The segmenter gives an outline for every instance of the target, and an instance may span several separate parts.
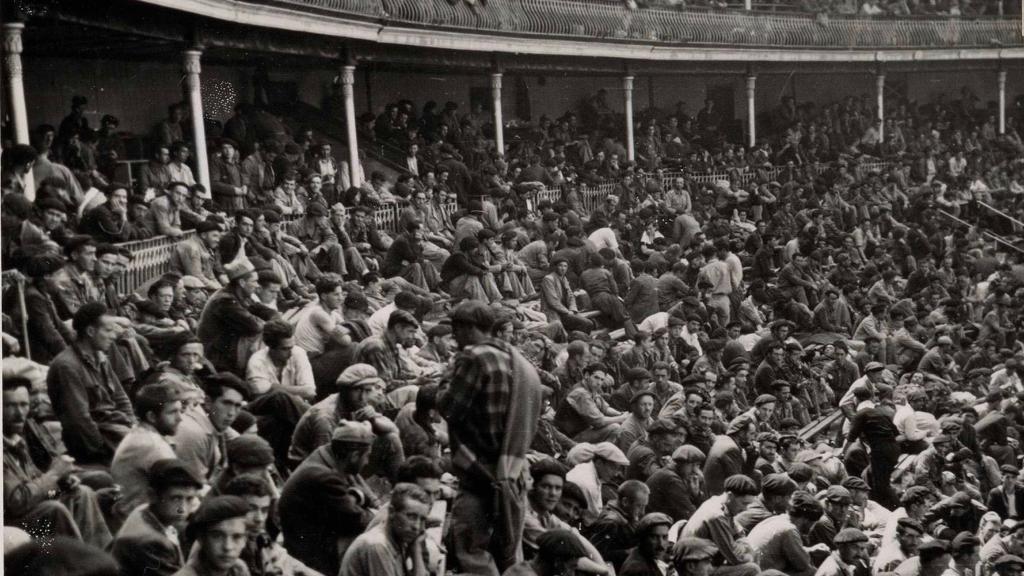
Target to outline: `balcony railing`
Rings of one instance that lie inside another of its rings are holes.
[[[462,2],[451,3],[446,0],[255,0],[260,2],[299,7],[329,14],[377,20],[385,24],[519,35],[692,46],[740,46],[785,48],[864,49],[907,48],[993,48],[1024,45],[1019,18],[1013,17],[946,18],[938,17],[877,18],[840,16],[786,15],[724,11],[648,9],[630,10],[620,3],[589,2],[582,0],[490,0],[473,8]]]

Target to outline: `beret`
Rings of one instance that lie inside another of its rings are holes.
[[[482,302],[473,300],[466,300],[458,305],[451,313],[451,319],[453,324],[457,322],[465,324],[468,324],[489,330],[494,321],[494,316],[490,307]]]
[[[844,528],[836,534],[833,540],[834,544],[844,544],[866,542],[868,541],[868,537],[860,530],[855,528]]]
[[[648,389],[646,390],[642,390],[633,394],[630,400],[630,405],[635,403],[643,397],[648,396],[656,400],[656,397],[653,390]]]
[[[762,394],[756,398],[755,402],[755,406],[761,406],[765,404],[778,402],[775,396],[768,394]]]
[[[31,278],[42,278],[51,274],[61,269],[65,263],[65,259],[56,254],[48,253],[40,253],[27,258],[22,264],[21,268],[25,275]]]
[[[949,553],[949,546],[947,541],[939,539],[935,539],[930,541],[922,543],[918,548],[919,557],[922,564],[930,562],[944,555]]]
[[[400,309],[395,309],[389,316],[387,324],[388,328],[390,328],[401,325],[405,325],[419,327],[419,323],[415,317],[408,311]]]
[[[364,310],[368,308],[368,302],[366,297],[362,292],[356,291],[351,291],[346,294],[343,303],[344,309],[357,310]]]
[[[425,334],[429,337],[440,337],[452,334],[452,329],[450,324],[443,323],[439,323],[430,328]]]
[[[87,246],[96,246],[96,241],[92,236],[86,235],[75,235],[68,239],[64,244],[64,250],[65,254],[70,255],[80,248]]]
[[[585,509],[587,505],[587,498],[586,496],[578,484],[570,480],[566,480],[563,489],[562,499],[567,500],[571,500],[577,502]]]
[[[767,496],[778,495],[789,495],[796,491],[797,485],[790,477],[783,473],[778,473],[765,476],[762,481],[762,493]]]
[[[243,410],[238,412],[236,417],[231,424],[231,428],[240,434],[244,434],[256,425],[257,423],[256,417],[249,412]]]
[[[203,484],[194,471],[182,461],[176,458],[168,458],[156,461],[149,468],[147,472],[147,479],[150,486],[155,489],[160,489],[179,486],[187,486],[197,488],[201,488]]]
[[[740,474],[736,474],[729,477],[725,480],[724,487],[725,491],[741,496],[746,495],[754,496],[760,494],[754,481],[746,475]]]
[[[672,459],[677,462],[684,463],[701,463],[705,461],[706,455],[697,447],[689,444],[685,444],[675,449],[675,450],[672,454]]]
[[[368,364],[363,363],[359,363],[348,366],[337,378],[336,383],[339,387],[367,386],[382,383],[384,382],[379,376],[376,368]]]
[[[640,519],[635,530],[637,535],[644,535],[651,529],[657,526],[663,525],[671,527],[674,523],[671,517],[666,514],[657,512],[647,514]]]
[[[805,491],[800,491],[794,492],[790,499],[790,506],[793,511],[798,513],[803,516],[807,517],[820,518],[824,511],[822,506],[814,496]]]
[[[537,538],[538,556],[547,560],[571,560],[586,557],[587,551],[573,532],[567,529],[553,529],[542,532]]]
[[[264,218],[268,224],[279,223],[283,220],[281,214],[274,210],[266,210],[264,213]]]
[[[627,381],[639,380],[644,379],[649,379],[650,375],[649,371],[644,368],[640,367],[635,367],[628,369],[625,376]]]
[[[230,496],[216,496],[205,499],[189,520],[187,531],[189,535],[195,537],[203,530],[220,522],[231,519],[245,517],[249,511],[249,506],[245,500],[240,497],[228,495]]]
[[[851,491],[855,490],[866,491],[870,490],[869,485],[861,478],[857,476],[849,476],[841,482],[841,486]]]
[[[951,545],[951,550],[955,553],[973,547],[980,546],[981,542],[975,535],[967,531],[962,531],[953,538]]]
[[[650,425],[647,430],[649,435],[665,433],[673,433],[677,431],[679,427],[677,423],[674,420],[666,418],[659,418]]]
[[[361,422],[342,421],[333,431],[331,439],[332,443],[361,444],[368,446],[372,443],[374,437],[371,429],[369,423]]]
[[[480,246],[480,242],[478,239],[471,236],[468,236],[461,239],[459,243],[459,250],[465,253],[471,252],[476,249]]]
[[[912,502],[926,499],[931,496],[931,491],[922,486],[911,486],[901,495],[900,502],[902,506]]]
[[[554,266],[561,263],[568,263],[567,257],[561,254],[554,254],[550,260],[550,265]]]
[[[709,540],[695,537],[684,537],[678,539],[673,548],[673,560],[678,570],[682,562],[691,561],[699,561],[711,558],[717,554],[719,550],[715,544]]]
[[[198,223],[197,222],[195,229],[197,234],[201,234],[207,232],[220,230],[220,226],[215,222],[211,220],[204,220]]]
[[[670,316],[668,320],[668,327],[679,326],[685,326],[686,322],[685,320],[676,316]]]
[[[54,210],[63,213],[66,211],[65,206],[60,201],[55,198],[50,197],[38,198],[34,203],[36,208],[41,211],[50,210]]]
[[[830,502],[844,504],[848,504],[852,502],[852,497],[849,491],[844,487],[837,485],[832,485],[826,490],[825,499]]]
[[[307,215],[311,216],[320,217],[326,216],[328,212],[327,208],[322,204],[318,202],[310,202],[307,208]]]
[[[800,462],[796,462],[790,466],[788,474],[794,481],[801,483],[809,481],[814,475],[814,469],[806,463]]]
[[[554,475],[564,479],[567,472],[564,466],[552,458],[544,458],[531,465],[530,472],[535,482],[544,476]]]
[[[775,433],[771,432],[762,432],[757,435],[756,440],[759,443],[772,442],[777,443],[778,439]]]
[[[777,390],[783,387],[792,387],[789,381],[783,380],[774,380],[771,384],[772,388]]]
[[[711,352],[721,350],[724,346],[724,342],[720,339],[715,338],[709,341],[703,346],[704,352]]]
[[[884,365],[878,362],[869,362],[865,367],[865,373],[873,372],[884,369]]]
[[[970,495],[963,491],[959,491],[953,495],[947,502],[948,506],[952,506],[969,507],[971,504],[971,499]]]
[[[403,291],[396,294],[394,301],[396,307],[407,310],[417,308],[420,303],[420,298],[411,292]]]
[[[909,529],[914,530],[920,534],[924,534],[925,531],[920,522],[915,519],[908,517],[903,517],[898,519],[897,523],[898,529],[905,530]]]
[[[227,454],[228,462],[248,468],[264,467],[275,462],[275,456],[272,448],[266,440],[254,434],[243,434],[227,443]]]

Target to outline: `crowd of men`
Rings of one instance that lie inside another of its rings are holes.
[[[93,131],[78,96],[60,127],[39,126],[34,147],[10,146],[4,156],[3,263],[12,285],[3,298],[3,451],[5,568],[12,574],[401,576],[406,574],[703,576],[1020,575],[1024,570],[1024,480],[1020,472],[1024,359],[1024,250],[1016,217],[1024,212],[1023,147],[1012,122],[1004,135],[991,130],[989,115],[965,91],[959,100],[901,105],[879,135],[869,101],[854,98],[820,109],[785,101],[776,112],[777,135],[751,151],[725,142],[723,121],[710,100],[698,114],[643,115],[634,164],[608,130],[618,122],[598,93],[576,113],[520,130],[503,155],[493,151],[484,112],[399,102],[360,120],[360,135],[405,150],[405,169],[393,183],[381,172],[352,187],[352,170],[313,129],[290,135],[264,110],[241,104],[212,149],[210,191],[192,177],[183,106],[173,106],[149,136],[155,153],[134,187],[118,183],[118,159],[126,157],[113,115]],[[157,236],[175,238],[165,272],[128,294],[120,291],[137,255],[123,242]],[[400,207],[397,230],[381,230],[374,213],[390,203]],[[35,201],[25,198],[26,174],[34,175]],[[538,194],[560,189],[557,202]]]

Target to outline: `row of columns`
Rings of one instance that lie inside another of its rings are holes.
[[[30,138],[23,81],[23,69],[21,60],[23,23],[9,22],[3,24],[4,76],[16,143],[30,144]],[[210,190],[210,182],[201,88],[201,49],[194,48],[183,51],[183,68],[195,147],[197,181]],[[359,158],[354,94],[355,64],[347,64],[341,67],[341,78],[347,136],[349,170],[352,186],[360,186],[362,179]],[[502,70],[496,69],[490,76],[495,141],[498,152],[504,154],[502,102]],[[628,73],[622,79],[625,105],[627,157],[629,161],[635,161],[635,142],[633,104],[634,76]],[[756,146],[756,74],[748,73],[746,80],[747,144],[751,147]],[[998,93],[999,105],[998,128],[1000,134],[1005,134],[1006,112],[1006,89],[1007,71],[1001,68],[998,73]],[[880,69],[876,74],[877,119],[879,123],[879,137],[884,139],[884,101],[885,73]],[[25,192],[29,199],[35,198],[30,173]]]

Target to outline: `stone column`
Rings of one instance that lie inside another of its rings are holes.
[[[197,173],[196,180],[205,187],[208,193],[212,193],[208,160],[200,77],[201,71],[200,59],[202,51],[198,49],[191,49],[183,51],[183,66],[186,77],[186,87],[190,109]]]
[[[358,187],[362,182],[362,176],[358,150],[357,129],[354,98],[354,87],[355,65],[349,64],[343,66],[341,72],[342,88],[344,100],[345,117],[347,133],[348,158],[351,186]]]
[[[1005,134],[1006,120],[1006,93],[1007,71],[1001,68],[998,72],[998,102],[999,106],[998,125],[999,134],[1001,135]]]
[[[23,70],[21,56],[23,51],[22,34],[25,24],[18,22],[3,23],[3,38],[4,56],[3,60],[4,76],[4,82],[7,86],[6,97],[9,103],[14,130],[15,141],[19,144],[30,144],[30,139],[23,82]],[[30,171],[26,176],[25,183],[25,195],[27,199],[34,200],[35,190],[32,174]]]
[[[877,120],[879,124],[878,131],[880,140],[884,143],[884,97],[885,75],[883,72],[877,72],[876,77],[877,116]]]
[[[493,118],[495,133],[495,141],[498,154],[504,155],[503,117],[502,112],[502,72],[493,72],[491,75],[491,88],[493,112]]]
[[[625,76],[623,79],[623,85],[625,101],[626,135],[627,160],[631,161],[635,161],[635,148],[633,110],[633,90],[634,76]]]
[[[753,148],[756,144],[756,114],[755,105],[756,83],[757,75],[749,74],[746,79],[747,106],[748,124],[748,147]]]

